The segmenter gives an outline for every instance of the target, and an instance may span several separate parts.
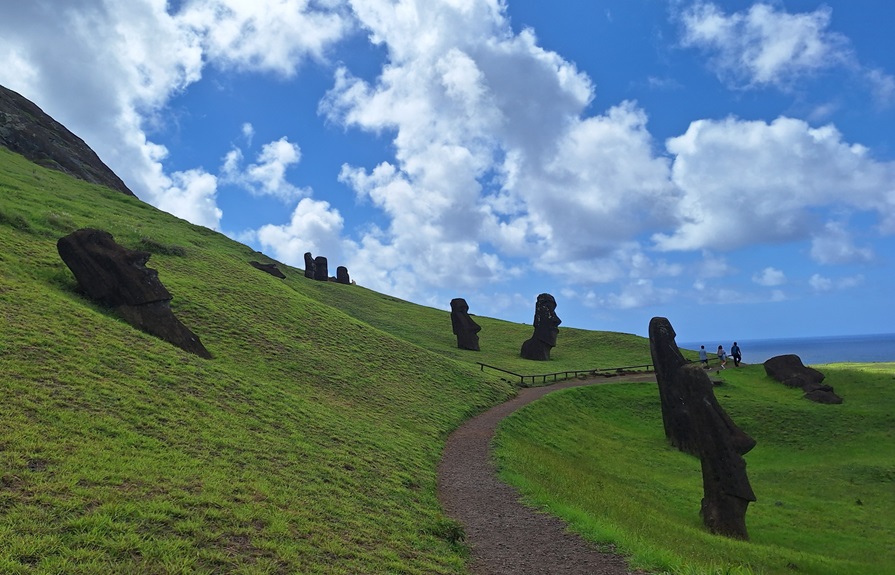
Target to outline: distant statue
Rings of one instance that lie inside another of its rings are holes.
[[[469,307],[466,301],[461,298],[456,298],[451,300],[451,319],[453,332],[457,338],[457,348],[476,351],[480,350],[478,333],[482,328],[475,322],[474,322],[468,313]]]
[[[350,285],[351,283],[347,267],[343,266],[338,266],[336,274],[336,281],[341,284]]]
[[[711,379],[699,363],[691,364],[684,359],[674,339],[676,335],[667,318],[656,317],[651,320],[649,328],[651,354],[656,374],[666,435],[671,443],[680,450],[700,458],[703,478],[704,496],[701,503],[700,514],[706,527],[713,533],[739,539],[748,539],[745,517],[748,503],[757,500],[746,475],[746,465],[742,456],[753,448],[757,442],[736,426],[716,400]]]
[[[323,256],[317,256],[314,260],[314,279],[320,281],[329,281],[328,270],[328,265],[327,258]]]
[[[56,244],[59,255],[72,272],[81,291],[92,300],[110,308],[131,325],[166,341],[186,351],[204,358],[212,358],[197,336],[176,317],[170,307],[171,294],[160,281],[156,270],[145,267],[150,257],[148,252],[130,250],[116,243],[112,235],[102,230],[83,228],[59,239]]]
[[[304,255],[305,268],[304,273],[305,278],[315,279],[315,262],[311,252],[306,252]]]
[[[549,360],[551,349],[556,346],[558,331],[558,327],[562,322],[555,312],[557,304],[553,296],[543,292],[537,299],[533,324],[534,330],[532,337],[524,342],[521,349],[521,357],[528,359],[542,361]]]
[[[286,278],[285,274],[273,263],[262,263],[253,260],[248,263],[257,269],[258,269],[276,277],[282,279]]]

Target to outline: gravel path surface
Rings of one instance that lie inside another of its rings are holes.
[[[447,515],[463,524],[472,555],[471,572],[476,575],[549,575],[557,574],[622,575],[644,572],[629,570],[622,556],[601,552],[577,535],[567,532],[564,521],[523,505],[516,490],[498,480],[490,446],[498,422],[517,409],[553,391],[585,385],[648,380],[654,376],[637,375],[564,381],[550,386],[522,389],[517,397],[467,421],[449,436],[438,470],[438,495]]]

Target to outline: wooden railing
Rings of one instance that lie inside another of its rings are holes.
[[[563,371],[545,374],[526,375],[520,374],[497,367],[479,362],[477,363],[482,371],[487,368],[505,373],[518,378],[521,385],[525,385],[528,378],[533,386],[540,377],[541,383],[546,383],[549,377],[554,382],[583,375],[590,376],[608,376],[640,371],[651,372],[653,367],[651,363],[638,365],[607,368],[599,368],[584,370],[575,370]]]

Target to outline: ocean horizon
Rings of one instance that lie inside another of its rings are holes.
[[[747,364],[760,364],[776,355],[797,354],[805,365],[850,362],[862,363],[895,362],[895,333],[840,336],[822,336],[798,338],[742,339],[736,340],[742,351],[742,361]],[[711,358],[719,345],[723,345],[725,350],[730,354],[730,347],[734,340],[728,341],[689,342],[677,344],[683,349],[697,349],[704,344]]]

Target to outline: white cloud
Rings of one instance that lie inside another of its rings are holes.
[[[863,146],[847,143],[833,126],[813,128],[801,120],[781,117],[770,123],[729,118],[720,121],[704,120],[693,122],[685,134],[667,141],[667,149],[675,156],[672,171],[673,182],[683,193],[683,198],[676,206],[679,223],[673,233],[660,233],[652,237],[661,250],[730,249],[757,243],[777,243],[808,238],[819,225],[814,214],[815,208],[835,206],[877,212],[884,228],[892,222],[893,182],[895,178],[895,164],[875,161]]]
[[[813,274],[810,278],[808,282],[811,288],[818,292],[826,292],[836,290],[844,290],[854,288],[864,283],[864,277],[861,275],[833,279],[817,274]]]
[[[287,180],[286,172],[289,167],[298,164],[301,159],[300,146],[290,143],[285,136],[263,146],[254,163],[242,169],[243,154],[241,150],[235,148],[226,154],[221,170],[224,182],[240,186],[256,195],[271,195],[285,202],[312,195],[310,190],[296,187]]]
[[[752,281],[762,286],[769,287],[782,285],[787,282],[783,271],[771,267],[767,267],[759,273],[752,276]]]
[[[866,247],[862,248],[857,247],[853,244],[850,234],[840,222],[829,222],[824,226],[823,233],[813,236],[810,254],[813,260],[822,264],[838,264],[861,263],[869,261],[874,258],[872,249]]]
[[[141,199],[201,225],[216,227],[220,217],[210,179],[197,176],[202,170],[188,170],[168,175],[163,164],[168,150],[150,140],[148,132],[166,120],[162,112],[172,98],[200,79],[206,62],[248,70],[274,71],[284,75],[292,75],[305,58],[322,58],[327,46],[341,38],[347,30],[343,15],[303,0],[194,0],[185,2],[178,13],[169,13],[165,0],[73,0],[63,3],[47,0],[33,0],[5,5],[0,23],[0,83],[26,96],[88,143]]]
[[[844,36],[828,30],[832,11],[826,6],[809,13],[791,14],[764,3],[756,3],[746,11],[727,15],[714,3],[698,2],[687,9],[679,16],[684,28],[683,45],[700,47],[712,52],[711,63],[718,75],[727,82],[746,86],[769,85],[786,86],[799,76],[850,61],[852,57],[848,41]]]
[[[272,71],[288,77],[295,74],[301,63],[309,58],[319,60],[324,59],[327,49],[346,34],[350,26],[345,16],[333,11],[316,9],[315,3],[303,0],[189,0],[174,17],[199,37],[205,54],[215,65],[253,71]]]
[[[319,107],[329,120],[370,132],[394,134],[395,157],[371,169],[345,165],[340,180],[389,216],[391,225],[362,242],[362,249],[375,252],[399,248],[417,281],[436,285],[447,277],[464,286],[498,280],[516,272],[502,260],[525,257],[532,267],[555,273],[579,271],[598,281],[624,273],[618,265],[616,249],[645,230],[672,217],[675,191],[669,182],[669,162],[655,155],[645,113],[630,101],[614,107],[601,116],[582,117],[593,96],[593,83],[570,63],[538,46],[532,30],[513,34],[503,12],[503,4],[496,1],[465,2],[357,0],[351,4],[373,40],[386,46],[389,60],[376,82],[367,82],[340,68],[335,75],[335,85]]]
[[[243,124],[241,130],[247,145],[251,147],[255,132],[254,127],[251,123],[247,122]]]
[[[257,229],[256,236],[265,251],[271,253],[274,258],[287,264],[304,268],[304,252],[310,252],[315,256],[326,256],[333,267],[333,275],[338,262],[344,258],[346,247],[340,236],[345,222],[338,210],[332,208],[328,202],[305,198],[299,201],[293,212],[289,223],[284,225],[269,224]]]
[[[170,184],[159,197],[158,208],[165,211],[183,218],[195,224],[218,230],[222,212],[216,205],[217,180],[215,176],[199,170],[189,170],[184,172],[176,172],[171,175]]]
[[[816,75],[823,70],[839,67],[853,73],[859,81],[866,85],[879,106],[886,107],[895,102],[895,78],[881,70],[863,66],[854,52],[851,42],[846,36],[831,30],[832,9],[823,5],[812,12],[789,13],[771,3],[757,2],[745,11],[727,14],[714,3],[699,1],[680,12],[678,16],[683,28],[682,45],[700,48],[709,54],[709,64],[721,80],[732,87],[756,87],[773,86],[786,90],[803,78]]]

